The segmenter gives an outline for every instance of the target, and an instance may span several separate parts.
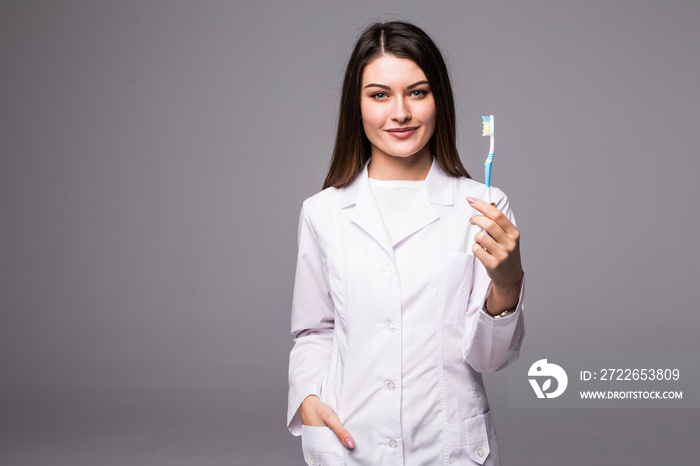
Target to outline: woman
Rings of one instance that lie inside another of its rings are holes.
[[[472,180],[460,162],[456,147],[454,103],[447,69],[437,46],[421,29],[401,21],[370,25],[358,39],[345,73],[335,148],[323,191],[305,201],[300,216],[298,257],[292,311],[292,332],[296,340],[290,356],[288,427],[293,434],[301,436],[306,464],[371,465],[500,464],[494,429],[480,373],[506,367],[510,354],[519,349],[524,333],[522,310],[522,272],[518,243],[519,236],[505,194],[492,187],[493,205],[486,203],[487,187]]]

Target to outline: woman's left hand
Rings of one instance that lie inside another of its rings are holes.
[[[476,198],[468,197],[467,200],[471,206],[482,214],[472,217],[470,222],[484,229],[475,235],[475,243],[472,249],[475,256],[481,261],[493,283],[492,292],[487,301],[488,313],[495,315],[513,308],[517,305],[523,274],[519,249],[519,240],[520,232],[510,220],[499,210],[495,206]]]

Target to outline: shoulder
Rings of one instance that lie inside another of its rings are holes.
[[[299,230],[298,234],[300,238],[306,235],[310,234],[322,249],[329,239],[336,238],[339,207],[338,209],[341,189],[330,187],[309,197],[303,201],[299,218]]]
[[[302,204],[302,211],[309,213],[314,212],[326,212],[330,209],[336,207],[343,188],[329,187],[305,199]]]
[[[341,201],[344,188],[329,187],[305,199],[302,204],[300,216],[300,220],[307,222],[311,225],[314,225],[314,229],[330,223],[334,217],[334,212],[337,211]]]
[[[488,199],[489,194],[489,190],[484,183],[479,182],[475,180],[464,177],[458,177],[456,183],[456,194],[457,198],[474,197],[484,200]],[[494,186],[491,186],[490,191],[492,202],[496,202],[498,204],[507,201],[507,196],[502,190]]]
[[[502,190],[492,185],[489,194],[489,189],[485,184],[468,178],[461,177],[457,179],[455,194],[456,200],[463,200],[467,197],[474,197],[488,202],[489,196],[492,203],[513,222],[515,221],[508,197]]]

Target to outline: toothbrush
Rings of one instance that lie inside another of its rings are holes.
[[[494,155],[494,128],[495,130],[494,114],[489,116],[482,116],[483,130],[483,136],[490,136],[490,147],[488,157],[484,163],[485,177],[485,183],[488,188],[488,202],[491,203],[491,191],[490,187],[491,183],[491,172]]]

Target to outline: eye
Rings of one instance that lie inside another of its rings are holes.
[[[409,95],[413,97],[421,98],[427,95],[429,91],[418,89],[417,90],[413,90]]]
[[[371,96],[370,97],[376,100],[382,100],[386,98],[387,98],[387,94],[383,92],[378,92],[371,94]]]

